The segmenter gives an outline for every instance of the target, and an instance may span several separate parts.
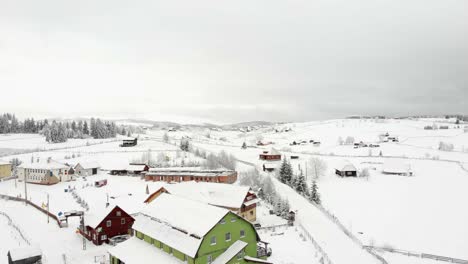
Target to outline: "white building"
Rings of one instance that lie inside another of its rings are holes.
[[[30,163],[24,163],[18,166],[18,176],[19,180],[23,180],[26,178],[27,182],[32,183],[47,185],[55,184],[59,182],[64,182],[71,181],[74,175],[74,171],[71,167],[53,160],[49,158],[45,160],[40,160],[36,162]]]
[[[79,163],[75,165],[74,170],[75,170],[75,174],[82,176],[87,176],[94,175],[98,174],[100,167],[99,163],[94,161],[89,161],[91,162],[79,162]]]
[[[385,174],[393,175],[408,176],[413,176],[413,172],[410,164],[406,163],[401,160],[394,159],[390,160],[390,158],[388,161],[387,159],[383,165],[382,173]]]

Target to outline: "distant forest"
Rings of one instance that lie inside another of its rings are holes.
[[[91,118],[89,122],[83,120],[62,122],[54,120],[50,121],[46,119],[42,120],[34,120],[34,118],[27,118],[23,121],[20,121],[14,114],[8,113],[0,115],[0,134],[23,133],[31,133],[44,135],[47,142],[55,143],[62,142],[66,142],[68,138],[90,138],[101,139],[114,137],[118,134],[130,136],[132,128],[126,128],[123,126],[118,126],[113,122],[103,121],[98,118]]]

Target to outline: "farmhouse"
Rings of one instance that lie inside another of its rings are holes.
[[[175,168],[151,168],[147,173],[143,173],[145,181],[156,181],[175,182],[194,181],[198,182],[202,181],[203,182],[226,183],[232,184],[237,180],[238,172],[231,170],[226,170],[220,169],[206,170],[199,167],[179,167]]]
[[[10,177],[11,175],[11,173],[12,167],[10,163],[5,161],[0,160],[0,180],[1,178]]]
[[[131,234],[131,228],[135,220],[135,219],[126,212],[118,206],[114,206],[104,210],[97,214],[85,214],[85,230],[78,229],[79,233],[91,241],[96,245],[100,245],[108,242],[110,238],[117,236]]]
[[[64,182],[71,181],[74,175],[74,169],[66,165],[58,162],[49,158],[45,161],[39,160],[38,162],[28,163],[24,163],[18,166],[18,176],[19,180],[23,180],[26,178],[27,183],[31,183],[47,185],[55,184],[59,182]]]
[[[272,147],[270,151],[263,151],[259,156],[260,160],[265,160],[274,161],[281,160],[281,153],[275,149],[273,148]]]
[[[145,203],[150,203],[160,195],[163,193],[168,193],[174,195],[201,202],[215,206],[224,208],[229,210],[252,222],[256,221],[256,208],[259,201],[256,195],[251,191],[250,187],[245,187],[227,184],[221,184],[191,181],[177,184],[173,184],[162,187],[148,197],[145,201]]]
[[[135,222],[133,226],[135,237],[128,240],[108,250],[112,264],[123,263],[129,264],[146,263],[149,258],[156,263],[176,263],[185,262],[190,264],[201,263],[255,263],[248,260],[261,261],[266,258],[266,243],[260,246],[256,245],[261,242],[258,234],[252,224],[241,217],[225,209],[194,201],[173,195],[163,193],[152,202],[135,217]]]
[[[134,139],[124,139],[120,145],[120,147],[132,147],[137,145],[137,138],[132,138]]]
[[[382,173],[385,174],[392,175],[409,176],[413,176],[413,172],[411,168],[410,164],[404,163],[403,161],[394,159],[392,160],[386,160],[384,164],[383,165]]]
[[[338,163],[335,167],[335,174],[340,176],[343,177],[356,177],[357,175],[357,170],[355,166],[351,163],[349,161],[345,160]]]
[[[32,264],[41,263],[42,257],[42,253],[41,249],[36,247],[30,246],[26,247],[20,248],[10,250],[7,254],[8,260],[8,264]]]
[[[95,175],[99,172],[100,167],[99,163],[98,163],[94,161],[89,161],[91,162],[79,162],[79,163],[75,165],[74,170],[75,170],[75,174],[82,176],[86,176]]]

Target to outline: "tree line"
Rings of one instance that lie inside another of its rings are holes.
[[[46,119],[42,120],[34,120],[34,118],[27,118],[22,121],[17,118],[14,114],[8,113],[0,114],[0,134],[19,133],[27,133],[40,134],[44,135],[47,142],[56,143],[65,142],[70,138],[87,138],[91,137],[97,139],[111,138],[116,136],[118,134],[131,136],[131,129],[123,126],[117,126],[114,122],[104,121],[98,118],[91,118],[89,123],[84,120],[63,122],[54,120],[50,122]]]

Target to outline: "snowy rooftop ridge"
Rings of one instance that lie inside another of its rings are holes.
[[[67,169],[70,167],[69,166],[54,160],[40,159],[39,162],[34,162],[22,163],[22,164],[18,166],[18,168],[31,169]]]
[[[79,165],[84,169],[87,169],[100,168],[100,166],[98,162],[94,161],[84,161],[82,162],[78,162],[75,166],[75,167]]]
[[[227,214],[229,213],[229,210],[213,206],[203,203],[191,200],[174,195],[163,193],[153,201],[145,206],[141,213],[160,220],[161,221],[170,224],[171,226],[181,230],[185,230],[187,233],[202,237],[208,232]]]
[[[249,244],[241,240],[238,240],[230,246],[227,250],[215,259],[212,263],[213,264],[225,264],[229,262],[232,259],[243,249]]]
[[[239,186],[227,184],[223,184],[203,182],[188,181],[175,184],[168,185],[164,187],[169,193],[175,195],[189,199],[213,205],[231,208],[241,208],[244,201],[250,190],[250,187],[246,186]]]

